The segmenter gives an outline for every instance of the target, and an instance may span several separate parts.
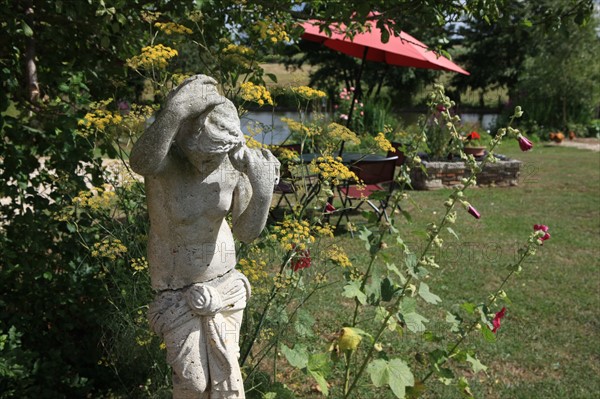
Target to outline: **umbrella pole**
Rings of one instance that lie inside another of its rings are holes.
[[[349,128],[351,123],[354,109],[356,101],[361,90],[360,86],[361,82],[361,78],[366,60],[367,55],[369,48],[365,47],[356,80],[356,87],[354,91],[353,96],[348,115],[346,126]],[[344,145],[344,141],[342,141],[340,148],[339,154],[337,155],[341,156],[343,152]]]

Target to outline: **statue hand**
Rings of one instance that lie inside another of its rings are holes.
[[[229,157],[232,164],[236,169],[246,174],[249,178],[251,184],[259,184],[273,186],[279,183],[280,167],[280,163],[274,155],[268,149],[251,149],[244,145],[239,147],[235,150],[229,153]]]
[[[205,75],[196,75],[187,79],[170,93],[166,101],[166,108],[178,114],[184,119],[195,118],[206,112],[211,110],[216,106],[227,100],[217,92],[216,86],[217,82],[212,78]]]

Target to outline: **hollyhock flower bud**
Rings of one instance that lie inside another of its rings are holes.
[[[325,207],[325,213],[331,213],[335,211],[336,209],[333,205],[328,202]]]
[[[492,332],[495,333],[496,333],[499,328],[501,327],[500,323],[501,319],[505,316],[506,310],[506,309],[504,306],[500,311],[496,313],[494,318],[492,322],[493,326]]]
[[[523,114],[523,112],[521,106],[516,106],[515,109],[514,114],[516,118],[520,118]]]
[[[520,149],[525,152],[531,150],[533,147],[533,143],[522,135],[520,133],[517,137],[517,139],[519,143]]]
[[[477,219],[480,219],[481,216],[479,212],[471,205],[469,205],[467,210],[471,215]]]
[[[338,340],[338,346],[341,351],[352,351],[356,350],[362,339],[362,338],[358,333],[356,329],[349,327],[344,327],[340,332]]]

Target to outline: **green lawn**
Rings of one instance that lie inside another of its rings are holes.
[[[476,397],[495,398],[595,398],[600,392],[600,156],[595,152],[537,144],[533,151],[523,154],[513,141],[503,145],[498,152],[524,161],[524,172],[518,187],[504,188],[475,188],[468,193],[468,199],[482,214],[480,221],[459,210],[459,219],[454,229],[461,239],[460,243],[450,235],[445,237],[445,248],[438,255],[442,265],[428,281],[431,290],[441,297],[446,308],[465,301],[482,302],[507,273],[505,266],[516,257],[517,247],[525,242],[535,223],[549,225],[552,237],[525,266],[523,272],[510,282],[506,290],[512,303],[507,305],[507,314],[494,344],[485,343],[476,333],[466,345],[476,347],[481,362],[489,367],[486,374],[466,374]],[[400,216],[396,216],[397,224],[406,240],[418,244],[425,224],[439,219],[449,190],[411,192],[415,204],[408,209],[414,217],[410,225]],[[339,288],[323,291],[313,304],[317,322],[314,329],[324,335],[338,329],[349,317],[351,305],[343,303]],[[350,252],[355,265],[365,264],[368,257],[361,241],[346,234],[337,237]],[[411,359],[415,354],[414,339],[406,336],[402,339],[395,339],[391,351],[396,356]],[[430,380],[432,389],[424,396],[434,398],[461,398],[457,389]],[[357,397],[389,397],[387,392],[378,393],[366,380]],[[292,373],[286,376],[292,385],[300,375]],[[391,243],[386,252],[394,259],[396,250]],[[438,320],[437,316],[424,310],[423,314],[432,320]],[[323,308],[331,309],[323,317]],[[312,396],[308,388],[305,396]]]

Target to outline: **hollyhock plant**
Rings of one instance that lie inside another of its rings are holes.
[[[497,331],[501,326],[500,322],[503,317],[504,317],[506,312],[506,308],[504,306],[500,311],[496,313],[494,318],[492,322],[493,326],[492,332],[494,333],[498,332]]]
[[[325,207],[325,213],[333,213],[336,209],[332,204],[328,202]]]
[[[524,135],[519,134],[517,137],[517,139],[519,143],[520,149],[524,152],[531,150],[533,148],[533,144],[530,140],[523,136]]]
[[[535,224],[534,227],[534,231],[541,231],[545,234],[543,235],[540,234],[540,237],[537,239],[539,239],[542,245],[543,245],[543,241],[550,239],[550,234],[548,233],[549,227],[545,225],[541,225]]]

